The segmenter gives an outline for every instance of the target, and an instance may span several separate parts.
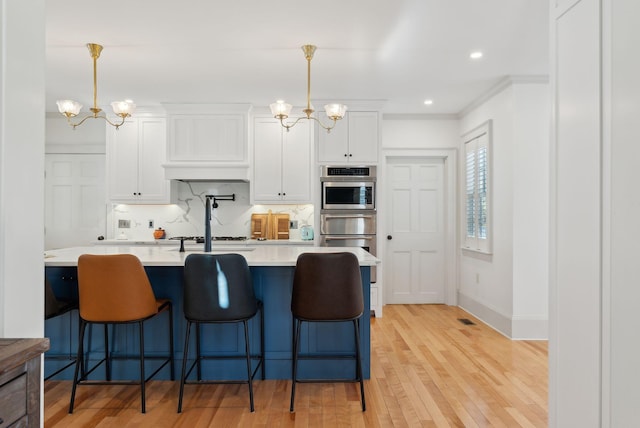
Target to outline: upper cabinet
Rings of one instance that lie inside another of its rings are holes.
[[[202,180],[217,179],[248,180],[249,169],[248,144],[248,114],[251,106],[244,104],[164,104],[168,117],[167,132],[168,139],[167,162],[165,166],[165,178]]]
[[[378,160],[378,111],[348,111],[344,118],[338,122],[334,128],[328,133],[319,126],[317,131],[318,163],[342,164],[347,163],[356,164],[376,164]],[[331,122],[325,115],[319,114],[323,123]]]
[[[311,203],[312,142],[313,128],[310,121],[306,120],[301,121],[287,132],[276,118],[259,116],[254,118],[254,155],[253,178],[251,186],[252,203],[262,203],[266,204],[281,203]]]
[[[164,117],[129,118],[126,123],[117,130],[109,126],[107,130],[106,146],[108,197],[113,202],[151,204],[169,203],[169,181],[165,180],[162,165],[165,161],[166,147],[166,121]]]

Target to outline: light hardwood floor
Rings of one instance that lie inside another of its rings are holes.
[[[290,381],[255,381],[255,413],[249,413],[247,385],[190,385],[185,388],[184,409],[181,415],[176,413],[179,382],[153,381],[147,385],[147,414],[140,414],[139,389],[133,386],[83,387],[78,389],[74,414],[67,414],[71,381],[49,381],[45,383],[45,427],[370,427],[547,427],[547,341],[510,341],[459,308],[440,305],[386,305],[383,318],[372,320],[371,379],[364,384],[368,411],[361,412],[357,384],[300,384],[297,389],[295,414],[289,414]],[[458,318],[469,318],[477,324],[466,326]]]

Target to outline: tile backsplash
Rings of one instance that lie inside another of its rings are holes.
[[[299,228],[290,230],[290,239],[298,239],[300,227],[304,225],[313,225],[314,219],[313,204],[301,205],[251,205],[249,195],[249,183],[239,182],[176,182],[173,193],[175,204],[161,205],[134,205],[114,204],[108,216],[108,222],[111,226],[107,233],[107,239],[116,239],[122,235],[131,240],[153,240],[153,230],[159,227],[165,229],[167,238],[178,236],[204,236],[205,194],[222,195],[235,194],[235,201],[218,201],[219,207],[212,211],[212,236],[250,236],[251,213],[266,213],[270,209],[275,213],[288,213],[291,220],[297,220]],[[128,220],[129,228],[118,227]],[[154,227],[149,227],[151,221]]]

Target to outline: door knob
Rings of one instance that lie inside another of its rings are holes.
[[[387,239],[390,240],[392,240],[392,235],[387,235]]]

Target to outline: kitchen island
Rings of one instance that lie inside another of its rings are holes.
[[[263,301],[265,318],[265,363],[267,379],[291,379],[292,323],[290,304],[294,269],[298,255],[305,252],[336,252],[336,248],[300,246],[225,246],[213,247],[211,254],[238,253],[246,258],[251,270],[256,296]],[[45,252],[45,273],[52,285],[57,296],[71,298],[77,296],[77,259],[82,254],[134,254],[140,259],[146,270],[157,298],[170,298],[174,306],[174,332],[176,367],[180,367],[182,357],[186,324],[183,313],[182,284],[184,261],[189,254],[203,252],[192,247],[185,252],[179,252],[177,247],[153,246],[107,246],[77,247]],[[351,323],[305,323],[300,351],[318,355],[354,352],[353,337]],[[230,355],[243,354],[243,334],[240,325],[221,324],[202,326],[202,352]],[[365,307],[360,329],[364,377],[370,377],[370,327],[369,322],[370,268],[379,261],[362,248],[339,248],[354,253],[358,258],[361,268]],[[77,318],[75,313],[50,320],[45,323],[45,335],[51,339],[51,355],[73,354],[77,348]],[[299,368],[301,377],[320,378],[352,377],[355,372],[354,364],[345,360],[317,360],[302,363]],[[163,316],[145,323],[145,354],[150,356],[166,354],[166,321]],[[137,332],[133,325],[118,325],[110,338],[112,356],[125,356],[137,352]],[[213,379],[246,378],[245,362],[229,360],[205,363],[202,376]],[[114,363],[114,378],[137,379],[138,370],[137,362],[121,360]],[[93,339],[89,354],[91,360],[99,360],[104,353],[102,328],[94,328],[92,332]],[[251,351],[258,351],[260,345],[258,323],[256,318],[250,323]],[[45,374],[53,372],[60,361],[50,360],[45,363]],[[58,375],[57,379],[72,379],[72,372],[71,368]],[[169,369],[165,367],[157,376],[161,379],[169,379]],[[149,374],[153,369],[155,362],[149,359]]]

